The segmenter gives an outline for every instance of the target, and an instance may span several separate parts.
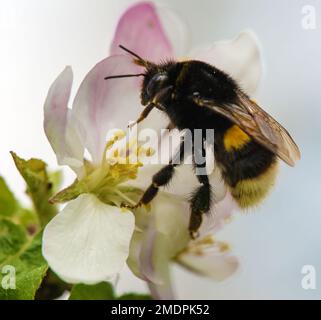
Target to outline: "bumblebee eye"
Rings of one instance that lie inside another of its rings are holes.
[[[147,93],[149,96],[153,96],[161,86],[161,84],[165,82],[168,78],[167,74],[161,73],[157,73],[159,74],[154,75],[149,82],[146,88]]]

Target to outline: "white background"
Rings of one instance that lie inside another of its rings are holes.
[[[155,2],[169,4],[188,22],[194,45],[233,37],[241,30],[248,28],[254,30],[261,42],[265,65],[265,73],[257,97],[260,103],[293,134],[302,151],[302,159],[295,169],[282,165],[278,183],[274,191],[264,204],[250,213],[239,215],[219,235],[221,239],[228,240],[241,261],[241,268],[233,277],[219,284],[183,271],[177,266],[174,270],[175,284],[180,298],[282,299],[321,298],[321,225],[321,176],[320,172],[321,144],[321,100],[320,95],[321,73],[321,1],[281,0],[244,0],[240,1],[218,0],[189,1],[185,0]],[[49,85],[65,65],[72,65],[75,75],[74,91],[90,67],[107,55],[109,45],[118,17],[131,1],[91,0],[0,0],[0,172],[8,181],[12,189],[25,201],[23,182],[15,169],[8,151],[13,150],[23,157],[38,157],[47,161],[52,168],[56,168],[55,157],[44,135],[42,125],[43,116],[42,107]],[[304,290],[301,286],[301,267],[307,264],[315,265],[317,275],[317,290]],[[315,5],[317,19],[316,30],[304,30],[301,25],[303,5]],[[119,282],[119,290],[144,290],[145,286],[126,271]]]

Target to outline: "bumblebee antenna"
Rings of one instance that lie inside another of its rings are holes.
[[[132,51],[121,45],[119,45],[119,49],[120,48],[133,56],[139,60],[135,62],[138,64],[147,67],[150,63],[146,61],[137,54]],[[122,78],[135,77],[143,76],[143,77],[147,76],[143,73],[138,73],[140,74],[128,74],[120,75],[108,76],[104,78],[105,80],[112,79]]]
[[[137,58],[139,60],[145,63],[145,60],[142,58],[137,54],[132,51],[121,45],[119,45],[119,49],[120,48],[130,54]]]
[[[112,79],[122,78],[137,77],[141,76],[145,77],[145,74],[141,73],[139,74],[128,74],[120,75],[108,76],[104,78],[105,80]]]

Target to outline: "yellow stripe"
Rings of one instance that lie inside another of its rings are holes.
[[[240,208],[245,208],[253,206],[257,204],[264,199],[270,190],[274,185],[277,174],[278,163],[277,161],[271,165],[268,169],[256,178],[246,179],[239,181],[235,187],[231,189],[231,193],[234,198],[237,202]]]
[[[224,146],[225,148],[228,152],[232,151],[236,149],[240,149],[247,143],[252,139],[242,130],[236,125],[234,125],[228,129],[224,135]]]

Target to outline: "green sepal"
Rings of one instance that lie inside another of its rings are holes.
[[[55,206],[51,205],[48,200],[52,197],[53,191],[52,193],[53,185],[49,179],[48,174],[46,168],[46,164],[41,160],[32,158],[28,160],[25,160],[19,157],[13,152],[11,152],[14,161],[17,168],[21,175],[24,179],[27,185],[27,193],[30,197],[33,203],[35,210],[38,214],[39,220],[42,226],[45,226],[50,219],[57,213]]]
[[[88,192],[86,185],[82,182],[81,182],[76,179],[70,186],[62,190],[49,199],[50,203],[54,204],[67,202],[76,198],[81,194],[87,192]]]

